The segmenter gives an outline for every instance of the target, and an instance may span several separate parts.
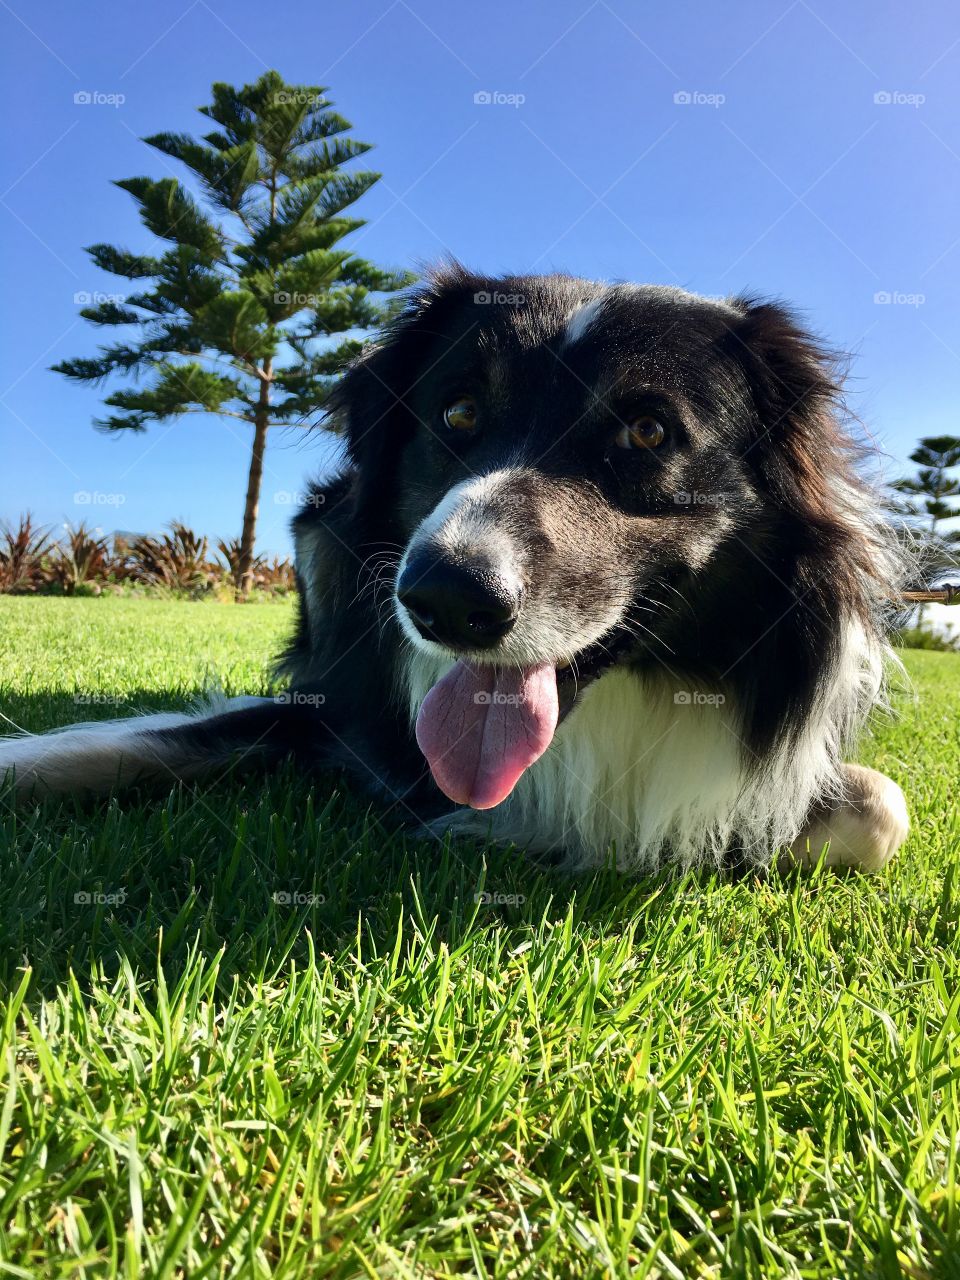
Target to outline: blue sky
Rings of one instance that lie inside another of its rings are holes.
[[[854,354],[851,403],[885,454],[884,473],[896,476],[919,435],[956,431],[960,348],[960,11],[948,4],[766,2],[638,5],[615,0],[453,5],[436,0],[355,0],[337,5],[176,0],[160,5],[2,2],[7,136],[0,205],[7,299],[0,406],[6,463],[0,475],[0,513],[10,516],[29,506],[45,523],[86,518],[106,529],[155,529],[175,516],[214,536],[238,533],[248,449],[241,424],[192,415],[143,435],[102,436],[91,427],[100,396],[47,371],[50,363],[94,351],[99,335],[77,316],[76,294],[117,291],[119,282],[91,266],[81,247],[101,240],[149,250],[131,198],[109,183],[139,173],[165,177],[168,162],[137,139],[158,130],[200,132],[211,81],[248,82],[272,66],[292,82],[323,83],[360,138],[377,144],[369,159],[385,176],[357,208],[371,223],[353,239],[358,251],[386,265],[415,266],[449,253],[482,270],[563,270],[598,278],[675,283],[710,295],[745,290],[791,299],[833,344]],[[306,475],[330,467],[334,451],[322,434],[278,430],[270,441],[262,500],[261,549],[286,552],[290,504]],[[76,103],[78,92],[114,100]]]

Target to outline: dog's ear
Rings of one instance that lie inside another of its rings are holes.
[[[325,406],[325,414],[333,428],[345,439],[348,457],[361,477],[372,475],[386,464],[389,455],[402,445],[413,431],[414,421],[405,399],[422,366],[426,339],[419,325],[424,308],[414,298],[376,339],[364,348],[332,390]]]
[[[872,600],[888,595],[899,569],[889,550],[882,514],[875,493],[859,478],[857,466],[862,450],[848,429],[842,395],[842,362],[799,324],[792,312],[781,304],[739,300],[742,316],[733,333],[735,353],[745,371],[756,412],[755,435],[745,452],[745,460],[763,476],[764,488],[778,503],[781,529],[785,531],[783,565],[794,565],[788,577],[802,597],[819,604],[824,617],[833,617],[837,600],[844,600],[850,612],[869,619]]]
[[[347,453],[361,487],[376,485],[377,477],[390,476],[398,452],[411,437],[417,424],[409,395],[435,356],[436,343],[448,308],[469,291],[473,277],[459,263],[452,262],[426,271],[423,284],[408,294],[402,310],[360,354],[330,393],[325,408],[326,417],[347,442]]]
[[[748,395],[742,459],[755,476],[765,499],[761,530],[764,572],[758,582],[766,604],[764,630],[749,649],[750,661],[734,673],[749,738],[759,744],[803,732],[810,715],[843,657],[847,621],[854,620],[869,636],[875,635],[875,601],[885,593],[888,560],[875,531],[874,500],[855,474],[856,449],[846,426],[840,361],[803,327],[789,308],[778,304],[739,298],[733,303],[740,315],[730,323],[728,353],[743,370]]]
[[[848,471],[850,441],[842,425],[841,360],[801,326],[791,309],[781,304],[738,297],[733,304],[741,313],[740,320],[731,327],[731,351],[745,372],[756,414],[755,437],[746,454],[753,466],[761,466],[773,491],[795,505],[825,512],[830,480]]]

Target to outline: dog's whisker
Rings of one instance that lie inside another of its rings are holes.
[[[359,585],[355,595],[349,603],[351,606],[359,601],[365,592],[370,592],[374,597],[382,582],[383,576],[391,570],[395,570],[399,562],[399,556],[386,551],[377,551],[366,557],[357,573],[356,583],[359,584],[362,576],[366,576],[366,581]]]

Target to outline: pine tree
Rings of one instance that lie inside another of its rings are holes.
[[[960,495],[960,479],[951,477],[949,473],[960,465],[960,436],[923,437],[909,459],[918,466],[917,476],[894,481],[891,486],[897,492],[907,495],[907,501],[896,506],[899,513],[915,521],[926,519],[924,532],[933,554],[954,564],[960,547],[960,529],[943,530],[940,523],[960,517],[960,506],[948,501]]]
[[[241,536],[240,591],[250,591],[264,451],[270,426],[299,424],[318,410],[339,371],[362,344],[348,333],[373,327],[391,311],[391,295],[413,280],[407,273],[380,269],[341,246],[342,239],[365,223],[346,212],[380,178],[377,172],[344,170],[345,165],[371,148],[347,136],[351,124],[333,110],[324,88],[288,85],[272,70],[249,86],[212,85],[212,103],[199,109],[216,127],[199,141],[185,134],[159,133],[143,141],[186,166],[199,181],[203,199],[199,204],[175,178],[134,177],[115,183],[135,198],[143,224],[164,244],[158,257],[103,244],[87,249],[97,267],[144,286],[121,301],[106,301],[80,311],[93,325],[126,327],[129,334],[91,358],[68,359],[53,368],[69,377],[98,385],[113,374],[127,375],[137,383],[104,398],[113,413],[94,424],[106,431],[144,431],[148,424],[196,411],[237,418],[252,427],[252,445]]]
[[[918,571],[924,582],[937,577],[940,570],[960,563],[960,529],[942,530],[940,522],[960,517],[960,508],[947,501],[960,494],[960,482],[947,473],[960,465],[960,438],[952,436],[923,437],[909,459],[919,467],[916,476],[893,481],[890,486],[893,492],[888,508],[902,537],[916,561]],[[916,612],[916,625],[922,628],[926,606],[919,605]]]

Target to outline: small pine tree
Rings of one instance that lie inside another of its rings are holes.
[[[894,515],[902,518],[914,551],[919,555],[919,567],[927,576],[939,569],[960,564],[960,529],[943,530],[942,522],[960,517],[960,506],[948,501],[960,495],[960,481],[948,474],[960,465],[960,436],[923,437],[909,459],[919,467],[916,476],[895,480],[890,487],[895,493],[905,495],[905,499],[893,498],[890,508]],[[922,628],[925,607],[921,604],[917,610],[917,625]]]
[[[944,530],[941,523],[960,517],[960,505],[948,501],[960,495],[960,478],[951,477],[950,472],[960,466],[960,436],[923,437],[909,459],[918,466],[917,476],[894,481],[891,486],[897,492],[907,496],[907,501],[898,503],[895,509],[913,521],[920,521],[933,555],[955,564],[960,546],[960,529]]]
[[[138,293],[83,309],[80,314],[97,326],[121,326],[134,334],[100,350],[98,356],[64,361],[53,368],[69,377],[97,385],[114,373],[149,380],[107,396],[104,404],[117,411],[94,424],[107,431],[143,431],[148,424],[196,411],[238,418],[252,427],[252,446],[240,542],[239,573],[241,593],[250,591],[264,452],[270,426],[300,423],[322,405],[333,380],[362,343],[342,335],[379,324],[391,310],[389,296],[413,281],[408,273],[380,269],[341,246],[342,239],[365,223],[345,213],[381,176],[369,171],[344,172],[344,166],[370,147],[345,135],[352,126],[334,111],[323,87],[288,85],[272,70],[242,89],[219,83],[212,86],[212,104],[199,109],[216,127],[199,141],[185,134],[161,133],[145,139],[150,146],[185,165],[199,180],[206,208],[197,203],[175,178],[134,177],[115,184],[135,198],[143,224],[168,247],[157,257],[102,244],[87,249],[96,266],[128,280],[149,282]]]

